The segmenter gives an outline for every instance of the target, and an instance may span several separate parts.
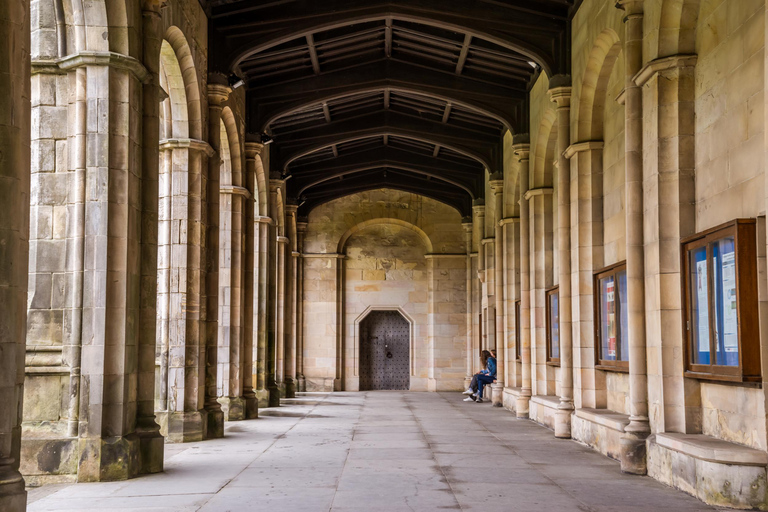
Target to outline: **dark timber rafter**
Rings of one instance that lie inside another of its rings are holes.
[[[290,173],[288,195],[304,197],[304,210],[331,198],[378,185],[424,194],[425,189],[435,197],[467,213],[472,200],[484,195],[483,176],[502,169],[503,132],[520,130],[528,121],[527,93],[542,70],[551,75],[568,73],[567,28],[572,0],[282,0],[263,2],[252,0],[200,0],[209,6],[212,47],[210,66],[224,72],[232,71],[245,78],[248,131],[269,133],[275,141],[270,147],[270,170]]]

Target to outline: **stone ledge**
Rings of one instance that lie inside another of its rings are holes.
[[[576,416],[587,421],[594,423],[619,432],[624,432],[624,427],[629,424],[629,417],[630,416],[606,409],[580,408],[575,411]]]
[[[655,435],[657,445],[673,450],[698,459],[722,464],[756,466],[768,466],[768,453],[701,434],[659,433]]]
[[[560,402],[560,398],[558,396],[542,395],[536,395],[531,397],[530,401],[539,405],[556,410]]]

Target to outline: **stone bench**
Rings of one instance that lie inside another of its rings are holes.
[[[530,419],[550,429],[554,430],[555,415],[561,399],[557,396],[549,395],[537,395],[530,398],[529,412]]]
[[[629,422],[629,416],[624,414],[606,409],[580,408],[572,416],[572,439],[584,444],[609,457],[619,460],[620,456],[620,440],[626,426]]]
[[[693,495],[709,504],[743,508],[756,508],[765,509],[768,505],[768,485],[766,469],[768,465],[768,452],[733,443],[702,434],[658,433],[648,439],[648,471],[649,475],[671,486]]]

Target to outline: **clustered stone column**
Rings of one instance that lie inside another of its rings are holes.
[[[466,352],[466,374],[464,383],[464,387],[468,389],[474,373],[473,368],[473,355],[475,351],[473,347],[473,326],[474,312],[472,287],[475,280],[472,278],[472,248],[473,244],[472,235],[473,224],[470,219],[465,219],[468,221],[461,223],[465,233],[466,257],[466,272],[467,319]]]
[[[222,108],[231,91],[224,75],[214,73],[209,76],[208,85],[208,137],[213,153],[208,162],[207,191],[208,221],[207,226],[206,249],[207,255],[205,273],[206,306],[205,355],[205,399],[204,403],[207,425],[207,438],[218,438],[224,436],[224,414],[218,401],[217,376],[218,346],[218,298],[219,276],[219,220],[220,182],[221,118]]]
[[[497,358],[497,374],[496,381],[492,386],[492,402],[494,406],[499,407],[503,406],[503,394],[505,383],[504,379],[506,365],[504,348],[506,337],[504,331],[505,308],[504,303],[504,273],[503,250],[504,245],[502,220],[503,216],[503,176],[499,173],[491,176],[490,185],[494,194],[494,217],[493,221],[494,231],[494,289],[495,315],[495,350]]]
[[[522,380],[520,393],[516,401],[515,411],[518,418],[529,418],[529,405],[532,393],[531,340],[530,289],[530,219],[527,195],[529,187],[529,144],[522,143],[514,146],[513,149],[519,160],[520,220],[520,262],[521,306],[520,319],[521,331],[520,335],[521,345],[521,372]]]
[[[643,0],[620,0],[616,5],[626,11],[624,53],[626,61],[625,70],[625,126],[626,238],[627,294],[629,349],[630,397],[630,422],[625,428],[621,443],[621,470],[628,473],[643,474],[647,472],[645,440],[650,432],[648,409],[645,313],[645,276],[643,198],[643,124],[642,89],[634,82],[634,78],[641,69],[643,60]]]
[[[304,241],[308,224],[305,219],[296,223],[297,232],[296,255],[296,301],[295,312],[296,336],[297,340],[296,345],[296,371],[297,391],[302,392],[306,392],[306,379],[304,375],[304,277],[304,257],[303,253]]]
[[[286,398],[294,398],[296,391],[295,377],[296,373],[296,328],[295,317],[296,285],[296,270],[297,254],[293,246],[296,240],[296,214],[299,207],[295,204],[287,204],[285,208],[286,214],[286,230],[287,240],[284,249],[285,253],[284,262],[285,284],[284,289],[285,331],[285,373],[284,377]]]
[[[558,204],[558,218],[557,227],[559,282],[559,319],[560,353],[560,400],[555,419],[555,436],[561,438],[571,438],[571,415],[574,409],[573,396],[573,369],[571,287],[571,241],[570,197],[571,187],[570,162],[565,153],[570,144],[570,104],[571,88],[567,86],[553,87],[549,92],[551,100],[557,104],[557,120]]]
[[[277,378],[277,346],[279,341],[277,336],[278,324],[278,275],[277,256],[278,252],[277,231],[277,203],[278,191],[284,182],[277,178],[270,177],[269,184],[269,211],[271,219],[269,226],[266,244],[268,248],[267,260],[269,264],[267,289],[268,293],[267,301],[268,305],[267,336],[267,388],[269,392],[268,406],[273,407],[279,406],[280,394]]]
[[[26,494],[24,480],[19,472],[26,326],[30,175],[30,50],[29,2],[22,0],[0,1],[0,91],[0,156],[0,193],[3,203],[3,213],[0,217],[0,247],[4,247],[0,270],[0,350],[0,424],[0,509],[9,512],[23,512],[26,508]]]

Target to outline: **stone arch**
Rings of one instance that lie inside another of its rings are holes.
[[[227,106],[222,111],[221,119],[222,121],[222,129],[221,133],[226,135],[227,143],[227,148],[230,165],[228,181],[222,176],[221,185],[227,185],[244,186],[242,167],[242,154],[240,142],[240,138],[235,117],[231,109]],[[222,149],[224,140],[222,136]]]
[[[340,238],[338,245],[338,254],[343,254],[348,240],[356,233],[368,227],[376,225],[390,224],[400,226],[409,229],[418,235],[424,244],[428,255],[433,252],[433,245],[428,235],[419,227],[409,222],[394,218],[376,218],[360,222],[349,228]]]
[[[259,215],[265,217],[269,215],[268,206],[268,186],[266,174],[261,154],[256,156],[256,166],[255,185],[256,189],[253,194],[257,204],[255,210]]]
[[[601,140],[603,136],[603,115],[606,99],[606,91],[611,74],[622,47],[618,34],[613,29],[605,29],[596,39],[588,59],[580,92],[577,115],[576,141]]]
[[[552,108],[548,108],[543,116],[536,137],[536,145],[532,159],[530,171],[530,188],[552,187],[554,182],[554,170],[555,152],[557,144],[557,118],[556,111]]]
[[[169,44],[173,50],[178,61],[180,71],[183,81],[186,96],[188,113],[188,136],[195,139],[202,140],[203,125],[201,111],[202,113],[199,79],[190,47],[183,33],[178,27],[172,26],[167,30],[164,38]]]
[[[185,81],[183,77],[176,52],[168,41],[164,39],[161,44],[160,59],[160,85],[169,97],[162,102],[160,113],[161,117],[161,138],[189,138],[189,111],[188,107]]]
[[[277,188],[276,208],[276,212],[274,212],[276,217],[277,229],[277,236],[285,236],[285,227],[284,223],[285,219],[285,214],[283,194],[282,188]]]
[[[662,4],[658,22],[659,32],[655,57],[661,58],[679,54],[695,54],[696,35],[700,5],[700,0],[664,0]]]

